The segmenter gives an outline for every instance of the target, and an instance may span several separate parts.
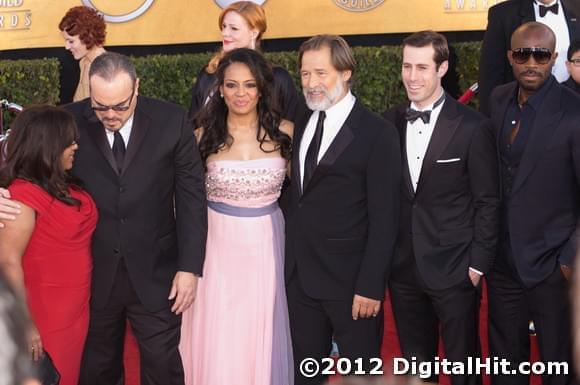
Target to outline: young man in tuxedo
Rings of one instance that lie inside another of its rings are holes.
[[[487,29],[484,36],[480,59],[479,72],[479,90],[480,110],[488,117],[490,113],[489,98],[491,93],[496,86],[515,80],[505,53],[509,50],[511,35],[521,24],[531,21],[536,21],[548,25],[555,33],[557,37],[556,51],[560,56],[553,67],[553,74],[559,82],[564,82],[568,77],[565,65],[565,54],[571,41],[580,38],[580,6],[576,0],[508,0],[495,5],[489,9]]]
[[[373,368],[371,359],[380,357],[381,305],[397,231],[400,175],[400,154],[398,137],[393,126],[364,107],[350,91],[350,83],[356,66],[351,50],[341,36],[319,35],[305,42],[300,48],[299,59],[302,85],[309,111],[297,120],[295,126],[291,191],[286,226],[286,258],[285,273],[297,385],[324,383],[325,377],[322,373],[310,378],[301,375],[300,366],[304,359],[313,358],[319,362],[330,355],[332,336],[337,341],[341,357],[353,360],[360,358],[364,369]]]
[[[389,284],[394,315],[403,354],[409,360],[415,356],[421,362],[433,362],[438,352],[439,329],[441,331],[447,360],[466,362],[466,358],[478,356],[478,321],[481,277],[489,271],[496,250],[499,209],[498,173],[495,142],[489,120],[476,111],[457,102],[445,92],[440,82],[448,68],[449,49],[444,35],[431,31],[422,31],[407,37],[403,42],[402,79],[409,101],[386,112],[385,117],[394,123],[399,131],[402,153],[401,215],[398,241]],[[452,376],[452,384],[477,384],[478,376]],[[428,381],[438,382],[435,374]]]
[[[491,115],[498,142],[502,199],[499,252],[488,278],[490,355],[507,359],[514,366],[530,359],[528,320],[534,321],[542,361],[571,362],[571,343],[569,285],[568,281],[577,251],[580,222],[580,98],[571,90],[559,84],[551,73],[556,57],[556,36],[550,28],[541,23],[529,22],[521,26],[513,33],[508,56],[516,81],[497,87],[490,98]],[[492,376],[492,384],[528,384],[529,376]],[[543,384],[570,384],[573,379],[571,364],[569,375],[543,376]]]

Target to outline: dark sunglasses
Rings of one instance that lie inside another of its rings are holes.
[[[128,110],[129,110],[135,92],[135,88],[134,86],[131,95],[129,99],[123,102],[116,105],[110,106],[101,105],[100,103],[96,102],[99,106],[94,106],[92,105],[91,107],[93,111],[102,112],[106,112],[111,109],[112,110],[116,112],[124,112]]]
[[[516,48],[518,49],[511,50],[513,59],[515,63],[519,64],[523,64],[527,63],[529,59],[533,56],[535,62],[542,65],[546,64],[550,61],[552,57],[552,53],[549,49],[545,48]]]

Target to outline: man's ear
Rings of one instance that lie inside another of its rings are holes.
[[[449,62],[446,60],[440,64],[438,69],[437,70],[437,74],[439,78],[443,78],[447,72],[449,68]]]
[[[513,58],[512,56],[513,54],[511,50],[508,50],[506,54],[507,56],[508,61],[510,64],[510,66],[513,66]]]
[[[344,70],[346,71],[342,71],[342,80],[345,82],[349,82],[352,76],[352,71],[350,70]]]
[[[138,90],[139,90],[140,79],[138,77],[135,81],[135,85],[134,86],[135,90],[134,92],[135,96],[138,96],[139,94]]]

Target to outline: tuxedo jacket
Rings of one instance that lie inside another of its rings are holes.
[[[394,263],[403,264],[410,258],[414,260],[424,282],[432,289],[447,289],[467,279],[469,266],[485,274],[489,271],[496,252],[498,232],[500,197],[496,146],[490,121],[476,111],[459,103],[447,94],[434,128],[422,165],[416,192],[413,188],[408,163],[406,147],[407,124],[405,113],[407,102],[386,112],[385,117],[396,125],[399,133],[402,152],[401,221]]]
[[[308,112],[297,120],[294,137],[292,177],[288,212],[286,220],[286,251],[285,272],[287,281],[296,273],[305,292],[313,298],[321,299],[352,300],[354,294],[376,299],[383,299],[385,290],[385,282],[391,261],[398,223],[398,215],[400,172],[400,150],[396,130],[392,125],[368,110],[357,100],[352,110],[330,146],[319,162],[309,183],[302,190],[299,159],[302,136],[312,112]]]
[[[488,22],[483,41],[479,65],[478,92],[480,103],[480,109],[485,115],[490,116],[490,96],[492,91],[496,86],[510,82],[514,80],[512,69],[507,58],[507,52],[511,46],[511,35],[519,26],[527,22],[535,21],[535,17],[533,5],[533,0],[509,0],[492,6],[488,12]],[[579,7],[573,4],[576,0],[560,0],[567,22],[571,42],[575,39],[580,39],[580,23],[578,19],[580,15]]]
[[[102,308],[107,304],[119,264],[123,259],[135,291],[143,305],[152,312],[168,306],[168,298],[174,274],[179,270],[201,274],[204,259],[207,228],[207,211],[203,167],[191,128],[187,123],[185,111],[175,105],[139,96],[129,141],[127,145],[123,169],[119,173],[103,126],[91,109],[90,98],[64,107],[75,116],[80,135],[72,172],[81,179],[86,189],[92,196],[99,210],[99,219],[92,241],[93,271],[92,288],[92,306]]]
[[[510,244],[517,272],[525,285],[531,287],[551,274],[558,263],[565,265],[572,265],[576,254],[580,225],[580,98],[571,90],[554,81],[544,98],[535,116],[519,166],[512,185],[510,199],[504,199],[504,207],[507,211],[507,223],[502,223],[502,227],[509,231]],[[491,105],[492,120],[498,144],[505,117],[510,101],[517,91],[517,81],[497,87],[492,94]],[[497,258],[507,258],[500,254]]]

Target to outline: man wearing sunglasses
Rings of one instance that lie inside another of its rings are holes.
[[[96,58],[90,69],[90,98],[65,107],[76,117],[80,138],[73,171],[84,183],[99,208],[99,221],[93,237],[93,270],[90,323],[81,370],[80,385],[123,383],[123,343],[126,319],[130,322],[140,350],[141,364],[141,380],[143,384],[183,384],[183,371],[178,349],[181,314],[194,300],[197,278],[202,271],[207,224],[203,169],[191,127],[187,123],[185,111],[174,105],[140,96],[138,79],[132,62],[125,56],[109,52]]]
[[[490,98],[491,117],[497,137],[502,193],[502,204],[498,253],[491,272],[487,276],[488,287],[490,356],[508,359],[514,369],[518,363],[530,361],[528,320],[534,320],[542,361],[571,362],[570,310],[568,281],[576,253],[580,230],[580,100],[574,92],[558,83],[552,74],[552,68],[557,56],[555,35],[548,26],[535,22],[529,22],[516,29],[511,40],[511,50],[506,53],[516,81],[496,87]],[[529,376],[492,376],[492,384],[528,384]],[[573,378],[571,364],[569,375],[548,376],[542,377],[543,385],[569,384]]]
[[[570,77],[564,84],[568,87],[575,91],[576,93],[580,94],[580,39],[579,39],[572,42],[567,52],[567,59],[566,66],[569,73]]]
[[[553,68],[553,74],[559,82],[565,81],[568,77],[565,65],[565,53],[571,41],[580,37],[580,7],[578,0],[507,0],[489,8],[487,29],[484,36],[479,67],[479,90],[480,110],[489,117],[489,98],[492,91],[496,86],[507,83],[514,80],[509,63],[506,59],[505,52],[509,49],[511,35],[516,28],[526,22],[535,21],[548,25],[555,33],[557,37],[556,51],[560,55]]]

